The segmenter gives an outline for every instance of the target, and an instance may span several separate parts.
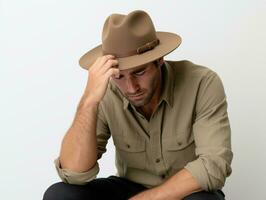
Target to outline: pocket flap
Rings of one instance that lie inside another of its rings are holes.
[[[116,137],[118,138],[114,138],[114,144],[118,149],[129,152],[141,152],[145,151],[145,142],[144,138],[142,141],[140,138],[132,140],[133,139],[129,140],[131,139],[126,140],[125,138],[121,137]]]
[[[180,134],[180,135],[174,138],[168,138],[164,140],[165,149],[169,150],[167,151],[172,151],[181,150],[185,148],[194,142],[194,138],[191,136],[188,138],[187,139],[188,136]]]

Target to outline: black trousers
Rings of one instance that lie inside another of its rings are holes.
[[[126,200],[138,193],[148,188],[141,185],[123,178],[115,176],[111,176],[107,178],[98,178],[93,180],[85,185],[76,185],[68,184],[61,182],[56,183],[50,186],[44,193],[43,200],[105,200],[109,199],[116,200]],[[218,190],[219,191],[211,192],[202,191],[200,192],[194,193],[184,198],[184,200],[224,200],[224,195],[222,191]]]

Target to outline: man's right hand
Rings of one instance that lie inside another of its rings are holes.
[[[98,57],[97,59],[91,67],[89,68],[88,79],[85,91],[83,96],[83,100],[86,102],[89,101],[90,103],[97,104],[101,101],[105,94],[109,81],[109,80],[112,75],[117,76],[119,76],[118,61],[113,55],[104,55],[106,56]]]

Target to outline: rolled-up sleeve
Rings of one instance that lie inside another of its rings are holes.
[[[231,132],[227,109],[227,102],[222,82],[219,77],[215,72],[211,71],[201,81],[198,93],[195,111],[195,120],[192,128],[196,147],[195,152],[197,159],[188,163],[185,167],[199,183],[203,190],[210,191],[220,189],[224,186],[226,178],[232,173],[231,165],[233,154],[231,150]]]
[[[99,167],[97,162],[94,167],[89,170],[85,172],[77,172],[66,169],[61,168],[60,162],[59,158],[58,158],[54,160],[54,161],[57,172],[62,181],[66,183],[78,185],[83,185],[92,180],[95,179],[99,171]]]
[[[59,156],[58,158],[54,160],[55,167],[58,174],[62,181],[66,183],[79,185],[83,185],[92,180],[96,178],[98,173],[99,173],[99,166],[98,161],[97,161],[95,165],[92,168],[85,172],[77,172],[62,168],[60,164],[60,161]],[[106,147],[108,140],[110,137],[110,132],[103,113],[102,110],[101,105],[100,103],[98,108],[97,123],[96,129],[97,139],[97,150],[98,148],[97,160],[98,160],[102,157],[102,154],[106,152]]]

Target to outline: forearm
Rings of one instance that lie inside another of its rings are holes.
[[[60,155],[60,159],[61,167],[69,169],[78,172],[83,172],[88,170],[94,166],[97,160],[97,152],[96,129],[96,125],[98,104],[92,104],[82,99],[77,109],[75,117],[71,126],[67,132],[63,140],[61,147]]]
[[[87,84],[84,93],[77,109],[76,115],[72,124],[65,136],[61,145],[60,158],[61,167],[66,168],[72,170],[76,172],[84,172],[92,168],[96,164],[97,158],[97,145],[96,132],[97,114],[98,106],[105,94],[111,76],[115,76],[119,75],[118,62],[113,55],[106,55],[104,56],[98,57],[89,70]]]
[[[170,178],[164,183],[160,186],[158,188],[160,199],[170,199],[182,199],[187,196],[195,192],[200,191],[202,190],[199,185],[198,183],[186,169],[183,169],[177,173]]]
[[[165,182],[159,186],[150,189],[138,194],[130,199],[131,200],[138,200],[145,199],[150,200],[148,199],[159,200],[166,200],[164,199],[173,200],[180,200],[189,195],[195,192],[200,191],[202,190],[197,182],[192,176],[186,169],[182,169],[182,170],[175,174],[171,177]]]

